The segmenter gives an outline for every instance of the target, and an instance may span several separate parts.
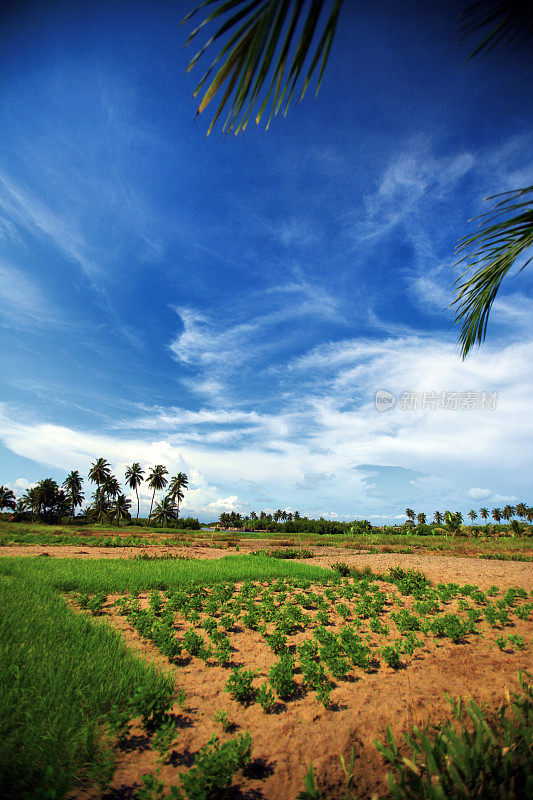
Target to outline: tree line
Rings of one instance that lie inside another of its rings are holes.
[[[289,512],[279,509],[273,513],[262,511],[259,514],[252,510],[246,517],[237,512],[224,513],[220,515],[218,524],[223,528],[229,528],[247,531],[264,531],[286,533],[298,533],[335,534],[353,532],[358,533],[369,532],[373,528],[368,520],[359,520],[351,522],[323,519],[314,519],[302,516],[299,511]]]
[[[495,523],[499,523],[503,520],[507,522],[512,522],[514,517],[518,517],[523,521],[527,520],[530,525],[533,521],[533,507],[527,506],[524,502],[520,502],[516,506],[506,505],[503,509],[497,508],[493,508],[491,512],[485,507],[479,509],[479,514],[472,508],[467,515],[473,525],[478,516],[485,522],[491,516]],[[462,512],[457,512],[445,511],[443,515],[438,509],[434,514],[433,521],[436,525],[449,524],[457,523],[460,527],[464,518]],[[416,514],[411,508],[406,508],[405,513],[408,520],[414,525],[415,519],[419,525],[427,524],[427,516],[424,512]]]
[[[76,509],[81,508],[85,499],[83,479],[78,470],[72,470],[60,486],[53,478],[42,479],[35,486],[29,487],[24,495],[18,499],[8,487],[0,486],[0,510],[7,510],[22,514],[28,512],[35,518],[48,522],[53,522],[70,515],[73,521],[76,517]],[[188,488],[188,477],[182,471],[169,478],[168,468],[160,464],[148,469],[147,476],[138,461],[126,467],[124,478],[126,485],[135,492],[137,500],[137,520],[140,509],[139,487],[145,481],[152,491],[148,520],[160,526],[178,525],[180,505]],[[96,486],[89,504],[80,515],[88,522],[116,521],[117,525],[131,519],[131,501],[122,490],[119,480],[111,471],[110,465],[105,458],[97,458],[88,471],[88,481]],[[154,505],[156,491],[167,493]]]

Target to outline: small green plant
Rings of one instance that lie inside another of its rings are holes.
[[[214,713],[213,718],[215,722],[220,724],[225,732],[228,732],[233,726],[233,722],[229,718],[229,711],[222,709]]]
[[[173,795],[166,795],[165,782],[159,780],[158,774],[144,774],[141,779],[143,784],[142,788],[136,790],[135,797],[139,800],[167,800],[168,797],[173,797]],[[174,794],[174,797],[179,798],[179,794]]]
[[[495,640],[495,642],[497,646],[501,651],[505,651],[506,642],[506,638],[503,636],[498,636]]]
[[[120,709],[117,705],[113,705],[105,717],[105,721],[107,724],[109,734],[115,737],[119,743],[125,740],[131,728],[129,724],[131,717],[131,711],[128,709]]]
[[[285,635],[278,631],[265,637],[268,644],[271,649],[276,655],[280,655],[288,651],[287,643],[287,639]]]
[[[400,633],[404,633],[408,631],[416,631],[420,630],[421,625],[418,617],[410,612],[406,609],[402,609],[398,612],[391,615]]]
[[[297,686],[293,679],[294,663],[293,657],[289,654],[284,654],[277,663],[270,668],[269,675],[270,684],[280,699],[286,701],[293,698],[297,690]]]
[[[99,616],[102,612],[104,605],[107,600],[107,594],[102,592],[103,593],[98,593],[91,597],[88,601],[86,607],[94,616]]]
[[[370,620],[370,629],[375,633],[385,635],[385,636],[389,634],[389,630],[388,626],[383,623],[379,617],[375,617]]]
[[[186,631],[182,640],[182,647],[192,656],[196,656],[205,660],[207,660],[210,656],[212,651],[211,646],[206,643],[202,637],[191,628]]]
[[[225,686],[225,691],[229,692],[237,701],[247,704],[252,701],[256,692],[253,686],[253,679],[258,676],[258,671],[246,670],[242,667],[235,667]]]
[[[525,644],[525,640],[523,636],[517,634],[509,635],[507,640],[509,644],[519,650],[524,650],[526,645]]]
[[[163,763],[166,759],[171,748],[173,742],[176,738],[177,727],[176,720],[169,716],[166,720],[162,722],[156,730],[152,740],[152,748],[159,753],[158,762]]]
[[[155,615],[158,615],[162,609],[164,604],[163,603],[161,596],[159,592],[153,589],[149,597],[149,603],[150,607]]]
[[[229,789],[234,775],[238,770],[242,770],[250,761],[251,755],[251,735],[247,733],[221,743],[218,737],[213,736],[196,756],[194,766],[186,773],[179,776],[188,800],[217,800]]]
[[[173,704],[174,695],[170,695],[164,686],[145,686],[136,688],[131,699],[131,707],[136,715],[141,716],[144,726],[149,729],[154,729],[160,726],[165,720],[167,712]]]
[[[386,645],[381,648],[381,654],[384,660],[390,667],[394,669],[398,669],[402,664],[398,650],[395,646],[391,645]]]
[[[469,621],[463,620],[456,614],[444,614],[436,617],[431,624],[430,629],[436,636],[449,638],[455,642],[461,641],[467,634],[471,632],[471,625]]]
[[[270,713],[274,710],[276,703],[275,696],[268,684],[269,683],[264,683],[258,688],[256,695],[256,700],[261,706],[265,713]]]
[[[322,795],[317,786],[314,774],[313,766],[311,763],[307,772],[304,778],[304,789],[297,796],[296,800],[322,800]]]

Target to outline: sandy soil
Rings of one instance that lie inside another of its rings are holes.
[[[449,716],[444,693],[471,698],[494,709],[504,697],[505,687],[515,687],[518,669],[533,669],[531,654],[531,625],[516,618],[513,626],[502,631],[486,628],[483,637],[470,637],[466,644],[454,644],[447,640],[429,639],[403,669],[395,671],[382,662],[373,674],[354,673],[349,680],[337,681],[332,696],[336,708],[326,710],[310,692],[280,707],[276,714],[266,715],[257,703],[244,707],[223,690],[230,670],[217,665],[207,666],[195,657],[177,667],[170,664],[149,641],[142,639],[123,617],[116,614],[110,597],[105,617],[142,656],[173,674],[188,696],[186,710],[176,704],[172,710],[180,726],[169,760],[161,767],[160,776],[169,785],[178,783],[177,774],[193,764],[194,756],[214,733],[224,739],[229,736],[213,719],[214,712],[226,708],[235,724],[234,733],[251,731],[253,764],[235,782],[231,797],[252,800],[293,800],[303,787],[303,777],[312,761],[317,779],[328,800],[341,798],[345,787],[339,755],[347,759],[354,747],[357,790],[362,799],[386,790],[384,761],[373,744],[373,736],[383,740],[388,723],[398,739],[401,732],[430,718],[434,723]],[[385,572],[393,565],[420,570],[435,582],[475,583],[483,589],[495,584],[501,591],[513,585],[533,590],[533,564],[527,563],[415,554],[370,554],[337,547],[312,547],[314,556],[304,562],[327,567],[340,561],[359,568],[369,567],[376,572]],[[134,797],[143,774],[156,771],[156,756],[144,731],[138,725],[124,748],[119,750],[117,768],[111,789],[102,796],[95,789],[78,791],[69,797],[74,800],[127,800]],[[185,547],[115,548],[85,548],[78,546],[12,546],[0,548],[0,555],[94,558],[129,558],[143,553],[213,559],[238,552],[233,548],[194,545]],[[256,686],[263,682],[276,658],[258,632],[238,629],[230,634],[235,663],[260,671]],[[493,645],[496,635],[522,634],[528,644],[526,651],[502,652]],[[240,546],[239,553],[266,547],[271,542],[258,541]],[[298,644],[306,636],[297,633],[289,642]]]
[[[354,669],[347,680],[337,680],[332,695],[334,708],[326,709],[316,700],[313,692],[303,693],[294,700],[281,705],[275,714],[266,715],[257,703],[244,707],[223,690],[230,670],[192,658],[178,666],[171,665],[150,642],[140,637],[124,617],[117,615],[112,605],[116,598],[110,596],[106,610],[106,619],[121,632],[130,646],[174,676],[187,693],[186,710],[176,704],[172,710],[179,723],[179,731],[170,758],[160,769],[160,777],[169,785],[178,784],[177,774],[193,764],[195,753],[215,734],[224,739],[229,736],[212,719],[216,711],[225,709],[236,724],[234,733],[251,731],[253,764],[235,782],[232,797],[259,800],[293,800],[303,788],[303,779],[309,764],[313,763],[318,782],[328,800],[337,800],[343,796],[344,782],[339,755],[347,759],[354,747],[358,797],[371,798],[374,792],[385,792],[385,763],[373,744],[373,737],[383,740],[389,723],[398,741],[402,731],[425,723],[429,715],[434,723],[448,717],[449,708],[443,693],[470,698],[495,709],[504,697],[505,687],[515,687],[518,669],[531,669],[531,624],[513,618],[514,625],[502,631],[483,626],[484,637],[469,636],[469,641],[461,644],[430,638],[414,656],[404,656],[405,667],[395,671],[382,662],[370,675]],[[132,742],[119,753],[116,775],[111,788],[102,796],[108,800],[132,798],[143,774],[157,769],[156,755],[149,747],[149,741],[141,728],[134,728]],[[234,662],[259,671],[258,686],[267,678],[269,668],[276,660],[260,633],[238,628],[229,634],[234,653]],[[512,633],[523,635],[528,643],[528,649],[502,652],[494,646],[494,637]],[[300,632],[288,638],[294,646],[309,637],[309,632]],[[189,624],[176,614],[177,633],[182,635]],[[82,800],[100,795],[78,792],[70,797]],[[448,568],[457,570],[462,582],[474,579],[463,575],[459,564]],[[441,580],[454,578],[440,571],[436,576]],[[513,581],[508,581],[495,580],[501,589]],[[338,631],[343,623],[336,616],[334,626]],[[447,613],[456,609],[453,604],[446,608]],[[388,584],[387,594],[396,592]]]
[[[533,589],[533,562],[516,562],[435,555],[407,554],[371,554],[364,551],[328,546],[310,548],[314,554],[314,558],[304,559],[304,563],[328,567],[338,562],[344,562],[354,567],[361,568],[368,566],[375,572],[387,572],[390,567],[398,565],[422,571],[434,582],[474,583],[483,588],[496,585],[506,588],[510,586],[520,586],[529,590]],[[204,546],[161,546],[112,548],[72,546],[12,545],[0,548],[0,556],[41,556],[59,558],[132,558],[137,555],[164,556],[186,556],[192,558],[214,559],[238,553],[235,548],[210,547],[208,543]],[[267,547],[271,542],[259,540],[241,546],[238,552],[242,554]]]

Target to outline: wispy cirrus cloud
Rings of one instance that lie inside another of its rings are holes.
[[[35,278],[31,278],[26,274],[17,268],[0,263],[0,317],[13,328],[36,327],[54,328],[66,326],[66,320],[62,312],[53,305],[39,286]]]

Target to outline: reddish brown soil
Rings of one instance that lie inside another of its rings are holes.
[[[105,609],[106,619],[123,634],[130,646],[174,676],[187,695],[186,710],[176,704],[172,710],[179,720],[179,730],[169,760],[160,768],[160,777],[168,785],[179,784],[177,775],[193,763],[194,756],[214,733],[224,740],[229,736],[213,720],[214,713],[225,708],[236,725],[234,733],[251,732],[253,764],[235,782],[233,797],[272,800],[293,800],[303,787],[303,777],[312,761],[318,781],[328,800],[342,797],[345,786],[339,757],[348,758],[354,747],[357,796],[369,799],[374,792],[385,793],[385,763],[372,742],[374,736],[383,741],[389,723],[398,741],[402,731],[431,718],[434,723],[448,717],[449,708],[443,693],[470,698],[495,709],[504,697],[506,687],[515,687],[518,669],[531,669],[531,625],[513,617],[513,626],[497,631],[482,623],[483,637],[471,635],[463,645],[429,637],[415,656],[403,656],[405,667],[395,671],[383,662],[370,674],[354,669],[345,680],[337,680],[332,695],[334,707],[326,710],[315,698],[314,692],[303,692],[296,700],[281,704],[276,714],[266,715],[257,703],[244,707],[223,690],[231,670],[217,665],[207,665],[195,657],[179,666],[171,665],[150,642],[140,637],[123,616],[116,615],[111,596]],[[494,583],[501,589],[513,585],[531,589],[532,565],[501,562],[474,562],[470,559],[439,558],[434,564],[429,557],[397,556],[355,556],[351,562],[381,570],[398,563],[422,569],[435,580],[476,583],[483,587]],[[120,751],[112,787],[105,798],[130,798],[144,773],[156,771],[156,756],[140,727],[131,732],[139,737],[138,746]],[[260,671],[255,686],[263,683],[275,658],[260,633],[240,628],[229,634],[234,653],[234,662]],[[523,635],[528,645],[525,651],[502,652],[494,646],[495,637],[512,633]],[[190,623],[175,615],[177,634],[182,635]],[[98,793],[79,791],[71,796],[80,800],[99,797]],[[302,631],[288,638],[292,645],[310,637]],[[326,565],[331,556],[320,555],[313,561]],[[331,616],[337,631],[343,625],[340,616]],[[448,613],[456,609],[454,602],[445,608]],[[387,594],[392,595],[397,591],[387,584]],[[374,635],[375,645],[386,643]],[[385,623],[392,609],[391,605],[384,615]]]

